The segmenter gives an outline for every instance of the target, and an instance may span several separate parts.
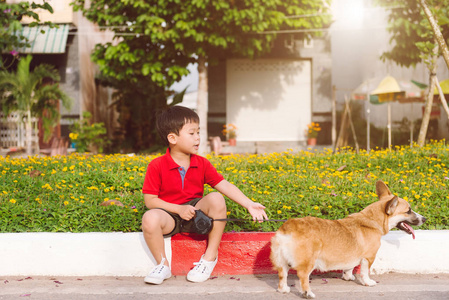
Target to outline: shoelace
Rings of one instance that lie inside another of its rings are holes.
[[[199,262],[195,262],[194,265],[195,265],[195,269],[201,272],[202,273],[204,273],[205,272],[207,267],[203,262],[202,260]],[[201,271],[200,268],[203,267],[203,268]]]
[[[198,262],[192,263],[195,265],[195,269],[196,269],[202,273],[206,272],[206,271],[208,268],[207,262],[202,259]],[[202,266],[202,270],[200,270],[201,268]]]
[[[163,258],[161,262],[152,272],[152,274],[157,274],[155,273],[159,274],[161,273],[165,266],[164,264],[165,260],[165,258]]]

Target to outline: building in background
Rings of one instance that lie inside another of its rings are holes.
[[[389,75],[397,79],[412,80],[427,84],[429,80],[429,72],[426,65],[421,63],[414,68],[403,68],[391,61],[381,62],[380,55],[393,47],[390,43],[391,34],[387,32],[388,20],[388,13],[384,8],[375,6],[375,0],[333,0],[333,6],[335,22],[331,26],[330,31],[332,50],[332,84],[336,89],[336,97],[339,104],[339,110],[343,109],[345,96],[350,98],[351,92],[364,82],[376,78],[383,78]],[[405,103],[393,102],[391,104],[393,129],[398,129],[406,118],[409,122],[418,122],[422,117],[424,103]],[[356,118],[367,118],[367,111],[370,110],[370,123],[379,128],[387,129],[387,104],[376,105],[364,100],[363,105],[362,115],[352,116]],[[443,109],[438,115],[434,115],[428,133],[428,137],[449,139],[449,126],[448,119]],[[441,57],[438,61],[437,77],[441,81],[449,78],[449,70]],[[403,134],[409,135],[408,131]]]
[[[218,65],[210,65],[209,70],[209,136],[221,135],[221,130],[224,124],[234,124],[237,128],[237,145],[240,152],[260,153],[276,151],[284,151],[288,149],[298,150],[306,148],[306,137],[307,125],[312,122],[319,122],[324,130],[319,136],[321,144],[331,144],[331,133],[332,93],[331,76],[332,68],[330,38],[326,32],[323,37],[306,40],[295,37],[295,34],[285,35],[280,35],[274,44],[270,54],[258,59],[226,58],[219,59]]]
[[[224,124],[232,123],[238,127],[237,138],[241,152],[283,151],[289,148],[296,149],[304,148],[306,140],[305,130],[310,122],[319,122],[323,129],[318,138],[319,144],[332,145],[332,120],[333,100],[337,102],[337,109],[342,111],[345,98],[363,82],[370,79],[390,75],[402,79],[412,79],[419,82],[428,83],[428,73],[426,65],[420,64],[414,68],[400,68],[392,62],[381,62],[380,55],[391,47],[387,30],[387,14],[384,8],[375,7],[372,0],[333,0],[334,21],[330,28],[323,30],[323,37],[304,40],[292,34],[279,34],[271,54],[254,60],[231,57],[217,58],[218,64],[209,66],[209,106],[208,124],[209,136],[219,136],[224,139],[221,133]],[[103,31],[82,16],[81,12],[74,13],[70,4],[71,0],[47,0],[53,8],[55,13],[41,12],[40,17],[42,21],[49,21],[59,24],[59,29],[46,30],[43,35],[30,28],[24,27],[23,33],[32,38],[33,46],[19,51],[33,54],[33,64],[47,63],[55,66],[61,74],[61,88],[74,100],[71,111],[62,111],[60,134],[67,137],[69,124],[80,117],[82,111],[92,112],[94,122],[104,122],[109,129],[114,128],[116,113],[111,105],[111,90],[95,83],[95,76],[98,71],[90,56],[95,44],[111,41],[114,33]],[[393,123],[396,127],[405,118],[416,120],[422,117],[422,104],[392,103]],[[386,109],[384,105],[374,105],[364,101],[361,113],[352,118],[367,118],[366,111],[370,110],[370,121],[375,127],[387,128]],[[195,88],[197,84],[197,73],[193,70],[194,75],[173,86],[179,92],[190,84],[185,102],[194,108]],[[448,123],[443,111],[432,122],[437,124],[438,138],[449,138]],[[449,72],[441,58],[437,74],[440,80],[449,78]],[[19,2],[10,0],[6,2]]]
[[[70,110],[61,109],[61,121],[55,133],[58,137],[63,136],[68,137],[70,124],[81,116],[83,111],[88,111],[92,113],[94,122],[102,122],[111,128],[115,119],[115,111],[110,107],[111,101],[111,90],[95,83],[95,76],[98,71],[90,57],[92,50],[97,43],[103,43],[112,40],[113,34],[109,32],[100,31],[97,26],[85,19],[80,12],[74,12],[69,0],[45,0],[52,6],[54,14],[44,10],[36,11],[39,15],[41,22],[49,21],[58,25],[56,29],[45,26],[30,27],[26,25],[32,21],[26,18],[22,20],[23,28],[20,33],[29,39],[31,47],[16,50],[22,54],[29,54],[33,55],[32,67],[44,63],[55,66],[61,77],[60,86],[69,96],[72,100],[72,106]],[[17,0],[6,0],[10,3],[22,2]],[[40,145],[46,147],[41,140]],[[38,3],[43,0],[33,0]]]

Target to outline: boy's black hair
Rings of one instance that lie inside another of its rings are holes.
[[[199,123],[199,117],[196,112],[186,107],[175,105],[165,110],[161,111],[157,117],[156,123],[158,132],[163,142],[168,146],[169,144],[167,137],[170,133],[174,133],[179,136],[179,132],[183,127],[187,123]]]

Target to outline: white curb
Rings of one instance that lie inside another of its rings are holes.
[[[142,233],[0,233],[0,276],[146,276],[155,262],[145,243]],[[382,238],[381,247],[372,268],[373,272],[379,274],[387,272],[412,273],[449,273],[449,230],[417,230],[415,240],[410,236],[398,231],[391,232]],[[167,258],[171,261],[171,241],[169,237],[165,242]]]
[[[449,273],[449,230],[415,230],[416,239],[414,241],[412,236],[399,231],[393,231],[382,237],[381,246],[377,254],[377,256],[372,268],[374,272],[379,274],[389,272],[412,273],[420,273],[424,274],[431,273]]]
[[[116,232],[112,233],[0,233],[0,275],[19,276],[37,276],[41,275],[62,276],[145,276],[154,265],[155,261],[148,249],[141,233],[125,233]],[[171,250],[170,237],[165,242],[167,259],[171,260]]]

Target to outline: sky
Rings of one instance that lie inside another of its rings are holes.
[[[176,83],[171,87],[174,91],[179,92],[183,91],[188,85],[187,93],[188,92],[190,92],[197,91],[198,87],[198,77],[197,64],[189,64],[188,68],[190,72],[190,74],[186,76],[183,77],[182,80]]]

